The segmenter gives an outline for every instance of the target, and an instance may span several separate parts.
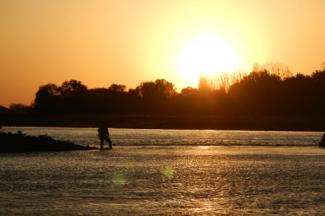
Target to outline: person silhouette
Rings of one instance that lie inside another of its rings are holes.
[[[100,140],[100,149],[103,150],[103,145],[105,140],[107,141],[109,145],[109,149],[112,149],[112,143],[110,138],[108,129],[106,123],[102,123],[98,129],[97,132],[98,130],[98,136]]]
[[[321,141],[319,143],[320,146],[325,147],[325,134],[323,134]]]

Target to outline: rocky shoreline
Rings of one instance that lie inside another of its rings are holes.
[[[92,150],[97,148],[86,146],[82,146],[71,142],[65,141],[56,140],[46,135],[34,136],[27,135],[22,133],[23,132],[12,133],[0,132],[0,153],[21,152],[42,152],[63,151],[86,150]]]

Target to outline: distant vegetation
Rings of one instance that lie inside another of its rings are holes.
[[[66,81],[60,86],[51,83],[41,86],[37,92],[33,104],[29,106],[14,104],[8,109],[0,106],[0,113],[21,113],[36,115],[51,115],[90,114],[104,114],[124,116],[129,115],[174,116],[221,116],[225,117],[248,116],[252,117],[271,116],[301,117],[320,116],[325,116],[325,70],[316,71],[310,75],[299,74],[290,76],[272,72],[265,69],[258,68],[249,74],[242,76],[230,84],[227,78],[223,79],[224,84],[214,88],[209,85],[209,80],[201,79],[199,88],[186,87],[178,93],[173,84],[163,79],[157,79],[156,81],[144,82],[135,88],[127,90],[125,85],[113,84],[106,88],[98,88],[90,89],[80,81],[74,80]]]
[[[294,76],[283,78],[281,76],[265,71],[255,71],[245,76],[225,89],[223,86],[218,89],[212,89],[206,81],[202,78],[199,89],[190,87],[182,89],[180,93],[176,92],[173,84],[163,79],[159,79],[152,82],[144,82],[135,88],[127,90],[125,85],[113,84],[107,88],[101,88],[89,89],[79,81],[75,80],[66,81],[60,87],[53,84],[47,84],[40,87],[36,94],[36,97],[33,104],[30,108],[30,112],[41,114],[86,113],[142,114],[207,114],[230,115],[310,115],[325,114],[325,71],[317,71],[309,76],[298,74]],[[13,105],[11,109],[21,112],[27,108],[22,105]]]

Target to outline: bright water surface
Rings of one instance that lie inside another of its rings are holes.
[[[116,145],[112,151],[81,151],[46,153],[0,154],[0,215],[216,215],[220,214],[243,215],[287,214],[300,215],[325,215],[325,149],[318,148],[316,144],[322,134],[321,132],[258,132],[254,131],[164,130],[111,129],[111,138]],[[31,135],[47,134],[55,138],[73,141],[79,144],[97,146],[98,142],[95,128],[40,128],[6,127],[1,130],[14,132],[18,130]]]
[[[323,133],[321,132],[309,132],[265,131],[244,131],[222,130],[177,130],[155,129],[110,129],[111,137],[115,144],[119,146],[123,145],[134,146],[155,145],[159,146],[174,145],[236,145],[270,146],[315,146],[320,140]],[[98,146],[97,128],[74,128],[36,127],[4,127],[3,130],[10,132],[16,132],[19,130],[30,135],[48,135],[56,139],[73,141],[74,142],[83,145]]]

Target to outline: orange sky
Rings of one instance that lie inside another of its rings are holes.
[[[249,72],[253,63],[278,62],[289,66],[292,72],[310,73],[319,68],[321,63],[325,61],[325,0],[224,0],[117,0],[2,0],[0,4],[0,104],[7,106],[11,103],[31,103],[39,86],[51,82],[59,85],[64,81],[72,78],[80,80],[89,87],[107,87],[113,83],[121,83],[133,88],[142,81],[164,78],[174,83],[178,89],[193,84],[186,80],[187,75],[179,71],[179,54],[187,42],[197,35],[204,34],[217,35],[234,49],[239,59],[238,70]]]

